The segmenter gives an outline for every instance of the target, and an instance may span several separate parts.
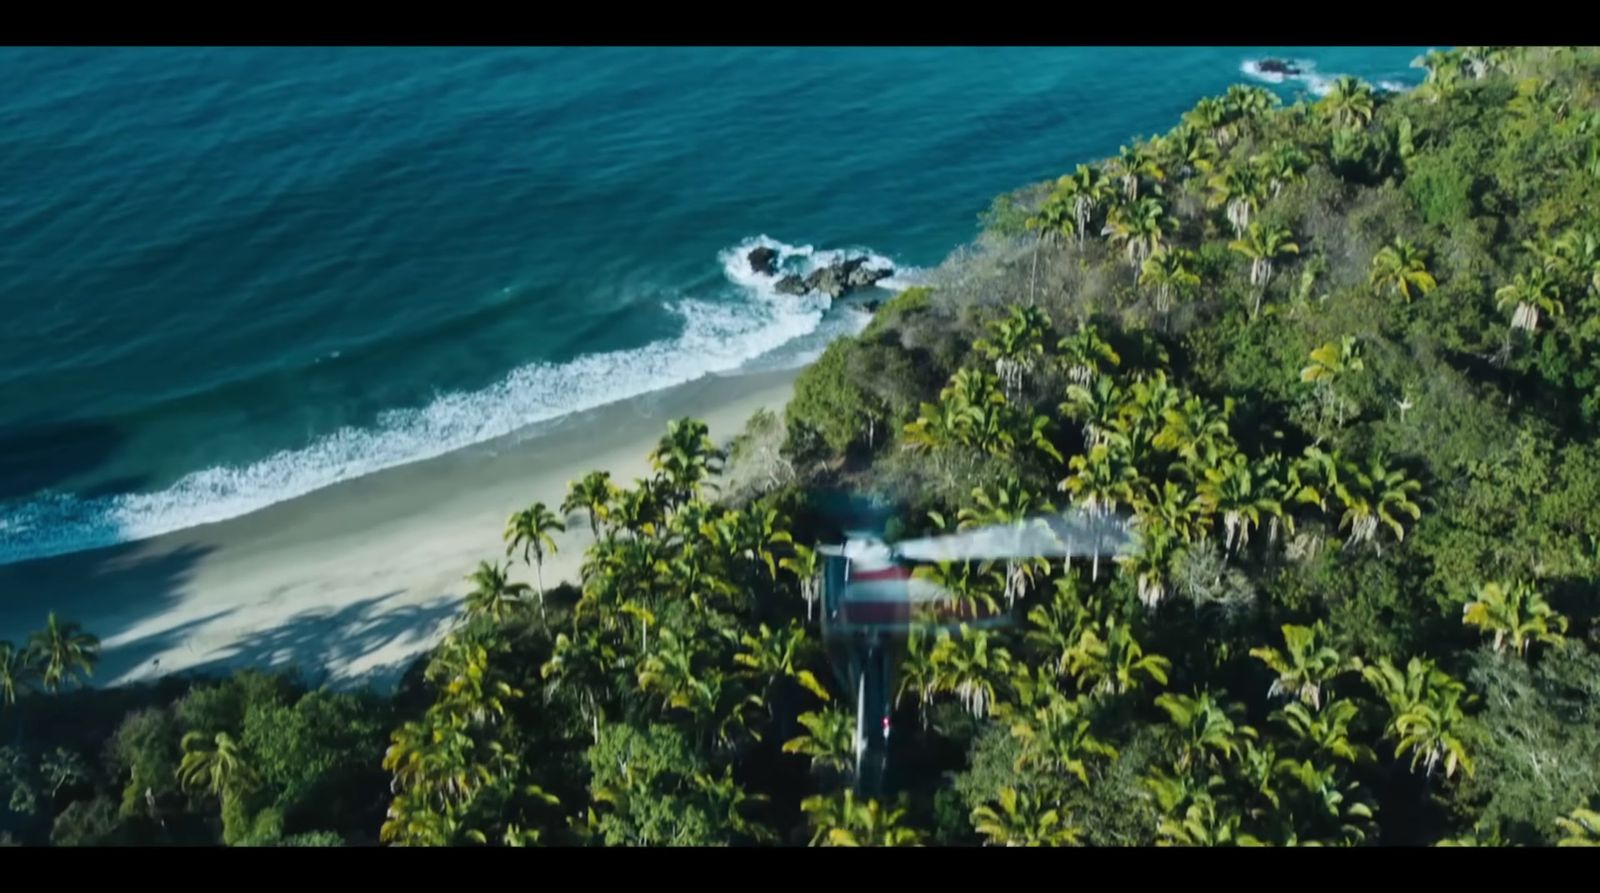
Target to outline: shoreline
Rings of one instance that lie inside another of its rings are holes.
[[[21,643],[52,612],[101,638],[102,656],[90,685],[109,688],[188,671],[210,672],[249,666],[270,669],[300,668],[312,684],[393,686],[413,659],[436,643],[454,619],[466,588],[464,578],[481,559],[505,559],[500,533],[509,514],[538,500],[555,509],[565,496],[567,482],[591,470],[608,470],[622,486],[648,473],[647,455],[671,419],[690,415],[705,421],[720,444],[737,435],[756,409],[782,410],[801,368],[712,376],[566,416],[500,439],[339,483],[235,518],[120,545],[0,566],[0,639]],[[556,537],[558,551],[543,566],[547,586],[574,579],[591,536],[587,523],[577,522]],[[533,582],[533,571],[517,563],[512,578]]]

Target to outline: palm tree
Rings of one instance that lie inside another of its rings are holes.
[[[975,505],[962,508],[958,513],[958,529],[963,530],[979,527],[1009,527],[1021,533],[1025,530],[1040,529],[1042,525],[1038,515],[1054,511],[1054,507],[1048,500],[1036,499],[1015,476],[1009,476],[997,484],[992,495],[983,487],[975,487],[971,493]],[[1048,570],[1048,560],[1041,559],[1033,561],[1012,557],[1006,560],[1005,581],[1005,596],[1010,607],[1016,599],[1025,596],[1037,570]]]
[[[1176,766],[1181,772],[1193,765],[1214,764],[1220,759],[1231,760],[1240,753],[1245,740],[1258,737],[1255,729],[1238,721],[1243,712],[1243,706],[1236,703],[1225,705],[1213,698],[1209,691],[1201,691],[1195,696],[1166,693],[1155,698],[1155,704],[1167,713],[1170,721],[1179,729],[1180,751]]]
[[[1267,691],[1269,697],[1284,695],[1297,698],[1320,711],[1325,688],[1330,681],[1352,668],[1352,664],[1330,646],[1318,643],[1328,635],[1326,629],[1319,620],[1313,627],[1286,624],[1281,627],[1286,651],[1282,652],[1272,647],[1251,648],[1250,654],[1264,662],[1277,676]]]
[[[907,424],[904,429],[906,449],[914,451],[937,451],[968,439],[968,432],[983,415],[983,409],[967,404],[956,395],[933,403],[925,402],[921,404],[918,418]]]
[[[1285,186],[1299,179],[1310,166],[1310,159],[1296,146],[1291,143],[1285,143],[1276,146],[1265,154],[1252,158],[1252,163],[1266,180],[1272,197],[1277,198]]]
[[[1135,203],[1138,199],[1138,187],[1141,179],[1159,182],[1165,179],[1165,173],[1155,159],[1147,144],[1135,143],[1132,147],[1126,146],[1120,147],[1117,156],[1112,159],[1115,177],[1120,180],[1128,203]]]
[[[1225,209],[1226,217],[1236,236],[1242,234],[1249,225],[1252,212],[1259,209],[1266,190],[1264,180],[1256,166],[1232,165],[1212,176],[1207,182],[1210,189],[1208,205]]]
[[[1261,299],[1272,276],[1274,262],[1288,254],[1299,254],[1299,246],[1292,240],[1293,236],[1287,227],[1264,227],[1258,222],[1253,222],[1247,228],[1243,237],[1229,243],[1230,249],[1252,259],[1250,279],[1251,284],[1259,287],[1252,315],[1259,314]]]
[[[1038,211],[1024,222],[1027,228],[1037,230],[1040,242],[1047,237],[1058,237],[1070,234],[1077,230],[1074,208],[1074,197],[1066,192],[1066,184],[1071,180],[1070,176],[1063,176],[1041,205]]]
[[[611,504],[618,494],[618,488],[612,483],[610,471],[592,471],[579,480],[569,482],[568,494],[559,509],[566,516],[581,510],[589,514],[592,536],[599,540],[598,524],[609,517]]]
[[[923,403],[919,418],[908,424],[905,430],[908,447],[915,449],[940,449],[955,443],[996,452],[1002,447],[1001,438],[1006,432],[998,426],[999,416],[997,410],[1005,406],[1006,399],[995,376],[970,367],[963,367],[954,373],[945,388],[941,390],[938,404]]]
[[[540,667],[540,677],[546,682],[545,691],[547,697],[570,690],[576,697],[581,715],[590,721],[593,740],[598,741],[600,710],[600,698],[612,688],[613,672],[627,663],[608,636],[597,629],[590,627],[570,636],[565,632],[558,634],[552,648],[552,657]]]
[[[1253,119],[1263,116],[1281,103],[1278,96],[1266,88],[1250,85],[1236,84],[1230,86],[1223,98],[1223,103],[1235,114],[1242,117]]]
[[[1350,373],[1361,371],[1364,367],[1357,340],[1347,335],[1338,343],[1328,342],[1310,352],[1310,364],[1301,370],[1301,381],[1313,385],[1320,408],[1318,443],[1326,436],[1326,428],[1331,414],[1333,423],[1341,428],[1344,424],[1347,410],[1353,411],[1359,409],[1336,392],[1335,385]]]
[[[1424,84],[1416,91],[1432,104],[1447,96],[1457,88],[1466,72],[1461,58],[1454,52],[1433,50],[1413,61],[1412,66],[1424,68],[1426,72]]]
[[[1503,835],[1499,824],[1480,820],[1471,830],[1455,837],[1441,839],[1433,845],[1437,847],[1493,847],[1497,848],[1517,846],[1506,840]]]
[[[1231,141],[1231,134],[1228,127],[1230,116],[1222,100],[1214,97],[1207,97],[1200,100],[1192,110],[1184,114],[1183,119],[1187,123],[1210,132],[1215,142],[1220,146],[1225,146]]]
[[[773,547],[782,544],[792,544],[792,535],[781,527],[776,509],[752,507],[728,512],[712,526],[717,538],[731,557],[738,556],[760,564],[774,581],[777,577],[778,563]]]
[[[1290,731],[1304,750],[1315,756],[1324,756],[1354,764],[1369,763],[1374,757],[1371,749],[1349,738],[1350,725],[1360,712],[1355,700],[1329,700],[1325,708],[1313,713],[1302,701],[1290,702],[1272,717]]]
[[[1366,839],[1371,830],[1374,806],[1363,797],[1360,787],[1354,782],[1344,780],[1345,771],[1337,765],[1321,765],[1309,759],[1284,759],[1277,762],[1275,772],[1280,778],[1296,783],[1290,792],[1302,794],[1305,805],[1303,809],[1308,818],[1315,815],[1338,822],[1335,839],[1340,845],[1354,845]],[[1288,846],[1300,843],[1295,827],[1293,811],[1279,820],[1285,827]],[[1305,841],[1304,845],[1322,845],[1314,839]]]
[[[94,664],[99,660],[100,643],[96,637],[87,633],[76,623],[59,623],[53,611],[48,614],[45,629],[30,635],[27,648],[44,689],[53,692],[67,684],[76,683],[80,684],[92,674]]]
[[[1114,208],[1108,216],[1102,235],[1109,235],[1112,242],[1122,246],[1134,271],[1139,270],[1145,258],[1160,248],[1165,234],[1176,229],[1176,222],[1158,199],[1147,196],[1134,202]]]
[[[25,648],[17,648],[10,642],[0,641],[0,704],[8,708],[14,704],[19,696],[28,693],[37,673],[32,654]]]
[[[425,670],[424,678],[438,688],[440,695],[434,706],[443,712],[460,717],[474,728],[489,722],[491,717],[501,718],[505,715],[507,702],[522,696],[523,692],[500,678],[491,662],[488,650],[483,644],[457,635],[450,635],[443,641]]]
[[[855,757],[855,719],[850,711],[837,705],[829,705],[820,712],[807,712],[799,715],[798,722],[807,729],[807,734],[796,737],[784,743],[782,749],[784,753],[800,754],[811,758],[812,771],[827,769],[845,776],[854,771]]]
[[[1045,809],[1026,794],[1019,794],[1015,788],[1005,786],[998,794],[998,810],[987,804],[975,808],[969,816],[974,829],[988,838],[988,845],[1029,847],[1074,845],[1079,842],[1083,830],[1066,823],[1056,809]]]
[[[1258,474],[1243,454],[1234,453],[1231,458],[1203,471],[1203,479],[1197,488],[1198,501],[1206,512],[1222,514],[1225,534],[1224,549],[1242,548],[1247,544],[1251,528],[1259,528],[1262,516],[1278,519],[1283,514],[1278,482],[1270,475]]]
[[[1322,511],[1327,511],[1330,497],[1334,497],[1341,481],[1342,473],[1348,466],[1336,451],[1329,453],[1312,444],[1304,450],[1302,456],[1294,459],[1288,471],[1287,497],[1297,503],[1315,505]]]
[[[856,799],[854,791],[847,789],[840,795],[814,795],[802,801],[801,808],[808,816],[815,833],[810,844],[814,846],[849,847],[872,846],[890,847],[919,845],[920,835],[916,829],[902,825],[908,811],[902,806],[886,808],[876,798],[862,802]]]
[[[1364,471],[1356,466],[1347,467],[1345,478],[1333,488],[1345,507],[1338,529],[1350,528],[1350,542],[1373,541],[1379,521],[1392,530],[1397,541],[1404,541],[1405,530],[1398,516],[1405,513],[1415,520],[1420,519],[1421,509],[1412,497],[1421,489],[1420,483],[1406,477],[1403,471],[1386,469],[1375,456]]]
[[[650,481],[636,480],[635,488],[619,491],[610,509],[619,527],[634,537],[654,536],[656,525],[663,519],[665,510],[663,495]]]
[[[939,687],[941,679],[941,668],[935,661],[934,657],[936,640],[931,644],[929,628],[921,625],[913,625],[908,632],[904,657],[901,662],[899,677],[894,703],[897,710],[907,693],[913,694],[918,702],[919,716],[925,729],[928,724],[928,708]]]
[[[793,554],[782,559],[778,563],[780,568],[788,571],[800,581],[802,599],[806,602],[808,623],[812,618],[813,608],[820,596],[822,577],[822,562],[820,554],[812,548],[802,544],[794,544]]]
[[[181,745],[184,754],[177,771],[178,781],[186,789],[200,788],[224,800],[252,790],[258,782],[256,773],[249,762],[242,745],[226,732],[218,732],[209,741],[205,732],[191,731],[182,738]]]
[[[536,567],[541,616],[545,613],[544,594],[545,590],[542,581],[542,565],[547,549],[550,554],[556,553],[557,546],[551,532],[563,532],[566,528],[565,523],[541,502],[536,502],[529,508],[510,517],[503,535],[507,545],[506,555],[510,556],[520,547],[525,563]]]
[[[1564,641],[1563,633],[1568,629],[1568,619],[1554,610],[1537,590],[1526,582],[1519,581],[1509,584],[1490,582],[1481,586],[1475,599],[1466,603],[1463,609],[1463,624],[1479,627],[1485,634],[1493,633],[1493,650],[1498,654],[1508,644],[1517,655],[1524,655],[1535,641],[1555,645]]]
[[[1080,422],[1083,428],[1085,446],[1090,448],[1107,443],[1116,428],[1116,424],[1127,398],[1125,393],[1110,376],[1100,375],[1095,379],[1092,387],[1085,384],[1075,383],[1069,384],[1066,390],[1067,400],[1057,408],[1062,415]]]
[[[1098,167],[1079,164],[1073,174],[1061,177],[1052,198],[1070,207],[1074,222],[1073,228],[1078,235],[1080,247],[1095,212],[1105,203],[1111,189]]]
[[[1146,481],[1136,488],[1131,503],[1135,513],[1135,522],[1145,536],[1146,544],[1163,534],[1170,534],[1185,542],[1191,542],[1199,532],[1202,516],[1210,511],[1207,501],[1191,494],[1181,481],[1165,480],[1158,484],[1153,481]]]
[[[1505,47],[1486,46],[1464,47],[1460,52],[1462,60],[1475,80],[1481,80],[1492,72],[1509,67],[1510,57]]]
[[[1236,450],[1228,424],[1236,405],[1231,398],[1225,398],[1219,407],[1196,396],[1191,396],[1178,405],[1161,409],[1162,428],[1152,442],[1153,447],[1165,451],[1175,451],[1181,459],[1196,468],[1205,468]]]
[[[1364,368],[1357,341],[1353,336],[1344,336],[1339,343],[1328,342],[1310,352],[1311,363],[1302,369],[1300,377],[1302,382],[1326,386],[1350,372],[1359,371]]]
[[[1371,86],[1354,77],[1344,76],[1337,79],[1319,105],[1336,123],[1346,127],[1369,124],[1372,119],[1375,108],[1375,98]]]
[[[978,339],[972,347],[993,361],[997,375],[1004,384],[1006,396],[1012,400],[1019,395],[1027,373],[1032,370],[1036,358],[1042,356],[1044,339],[1049,334],[1050,322],[1048,315],[1036,307],[1012,307],[1009,316],[990,324],[990,337]]]
[[[1447,778],[1453,776],[1458,766],[1471,775],[1473,767],[1459,733],[1465,718],[1462,708],[1467,693],[1464,685],[1436,668],[1433,662],[1412,657],[1403,673],[1385,658],[1362,669],[1363,676],[1389,706],[1391,715],[1384,734],[1396,740],[1395,755],[1397,759],[1411,751],[1413,772],[1421,762],[1426,776],[1442,763]]]
[[[509,562],[504,569],[496,563],[481,561],[477,568],[465,579],[473,585],[465,597],[467,617],[489,617],[497,624],[501,623],[523,603],[523,597],[530,588],[526,583],[512,583],[508,579]]]
[[[1170,306],[1170,297],[1175,294],[1182,298],[1201,283],[1200,277],[1193,271],[1197,262],[1196,254],[1186,249],[1164,249],[1154,253],[1144,261],[1140,271],[1139,284],[1156,286],[1158,296],[1156,305],[1158,312],[1165,313]]]
[[[652,467],[663,474],[668,485],[668,503],[679,504],[697,493],[702,482],[710,476],[720,473],[724,455],[710,438],[708,426],[703,422],[689,417],[669,422],[667,431],[650,455]]]
[[[1413,290],[1424,295],[1432,291],[1438,283],[1426,268],[1427,254],[1404,237],[1397,237],[1394,241],[1382,248],[1373,258],[1370,279],[1372,286],[1380,291],[1387,288],[1409,302],[1413,296]]]
[[[1113,367],[1120,366],[1120,357],[1110,344],[1102,339],[1094,327],[1081,323],[1076,331],[1060,340],[1056,346],[1069,380],[1073,383],[1083,385]]]
[[[1045,456],[1058,463],[1066,461],[1056,446],[1052,432],[1055,426],[1055,420],[1051,415],[1044,413],[1035,413],[1024,406],[1007,412],[1002,416],[1010,443],[1007,449],[1014,447],[1018,442],[1024,442]]]
[[[1042,668],[1033,674],[1024,666],[1016,669],[1011,682],[1017,693],[1017,698],[996,707],[995,715],[1011,723],[1011,735],[1021,745],[1022,753],[1012,764],[1019,771],[1025,767],[1035,771],[1061,777],[1071,775],[1085,785],[1089,785],[1086,758],[1096,756],[1114,760],[1119,752],[1093,734],[1092,697],[1082,694],[1069,698],[1056,686],[1057,676],[1053,670]]]
[[[1217,157],[1217,145],[1211,135],[1192,125],[1182,123],[1161,140],[1160,148],[1167,160],[1167,166],[1176,171],[1180,177],[1188,177],[1198,173],[1208,173]]]
[[[1157,829],[1157,846],[1261,846],[1261,841],[1254,836],[1240,830],[1242,816],[1221,805],[1209,794],[1201,793],[1189,804],[1180,818],[1169,815],[1160,818]]]
[[[1101,623],[1088,624],[1079,641],[1067,655],[1067,669],[1079,686],[1093,694],[1120,694],[1140,688],[1149,680],[1165,686],[1172,663],[1162,655],[1146,655],[1142,647],[1133,637],[1129,626],[1112,617]]]
[[[1076,504],[1090,515],[1091,520],[1098,522],[1104,520],[1120,505],[1132,501],[1132,483],[1137,479],[1137,473],[1121,451],[1114,450],[1105,443],[1096,443],[1087,454],[1074,455],[1068,464],[1073,473],[1058,484],[1059,488],[1072,494]],[[1092,579],[1097,580],[1100,546],[1097,541],[1092,563]]]
[[[1167,572],[1176,556],[1184,550],[1179,542],[1187,542],[1192,535],[1197,505],[1175,481],[1164,481],[1157,492],[1153,483],[1145,489],[1147,495],[1135,502],[1136,515],[1133,521],[1139,535],[1137,548],[1118,555],[1114,560],[1121,565],[1125,573],[1133,576],[1139,601],[1148,609],[1155,610],[1167,593]]]
[[[756,635],[746,633],[739,641],[744,650],[734,655],[733,664],[748,668],[757,679],[761,680],[766,691],[771,692],[786,680],[792,680],[824,702],[831,700],[830,695],[810,670],[802,667],[801,663],[815,654],[815,642],[807,637],[805,629],[792,620],[788,625],[773,629],[764,623],[759,625]]]
[[[1511,324],[1512,329],[1524,329],[1531,334],[1537,331],[1541,312],[1550,317],[1561,317],[1564,313],[1564,305],[1560,299],[1559,288],[1555,280],[1540,269],[1536,268],[1525,274],[1519,272],[1511,284],[1502,287],[1495,292],[1499,308],[1514,304],[1515,308]]]
[[[1092,596],[1087,604],[1077,593],[1078,578],[1075,573],[1054,580],[1054,592],[1050,604],[1039,604],[1028,610],[1027,619],[1032,628],[1025,635],[1025,641],[1040,653],[1049,658],[1053,672],[1065,675],[1068,665],[1068,654],[1079,641],[1087,624],[1094,622],[1100,604]]]
[[[939,670],[937,689],[955,694],[965,708],[978,720],[986,717],[997,700],[996,680],[1003,679],[1008,674],[1011,664],[1010,653],[999,645],[990,646],[1000,638],[985,630],[975,630],[962,623],[955,637],[942,631],[933,651],[932,661]]]
[[[1556,818],[1555,823],[1566,835],[1558,841],[1557,847],[1600,847],[1600,812],[1580,807],[1573,810],[1568,816]]]
[[[1033,304],[1037,275],[1037,267],[1040,244],[1047,238],[1060,238],[1076,230],[1077,224],[1073,208],[1075,197],[1067,194],[1059,184],[1046,199],[1037,213],[1029,217],[1025,222],[1026,227],[1037,231],[1038,235],[1033,246],[1028,303]],[[1065,185],[1071,178],[1063,176],[1060,183]]]

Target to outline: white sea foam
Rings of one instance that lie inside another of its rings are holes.
[[[1316,62],[1304,59],[1286,60],[1299,69],[1299,74],[1289,74],[1262,71],[1259,60],[1252,59],[1242,63],[1239,70],[1253,79],[1266,83],[1281,84],[1287,81],[1292,81],[1304,84],[1310,93],[1319,97],[1327,95],[1338,75],[1327,76],[1316,72]]]
[[[682,321],[682,334],[637,349],[593,354],[562,364],[536,362],[514,369],[498,382],[479,391],[442,394],[422,408],[387,411],[370,427],[341,429],[298,449],[281,451],[244,467],[216,467],[189,474],[163,490],[86,499],[64,493],[48,493],[0,507],[0,564],[111,545],[232,518],[346,480],[439,455],[512,433],[527,426],[718,373],[731,372],[800,339],[810,353],[810,335],[829,339],[860,329],[866,315],[856,312],[837,314],[823,325],[831,302],[825,295],[789,296],[773,291],[774,278],[752,274],[744,255],[759,243],[778,250],[784,270],[805,274],[842,253],[786,244],[761,236],[724,251],[720,256],[726,277],[739,287],[740,299],[723,303],[687,298],[667,305]],[[897,271],[883,286],[903,288],[912,272]],[[866,251],[874,265],[893,265],[888,259]]]

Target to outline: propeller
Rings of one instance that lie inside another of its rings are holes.
[[[1119,513],[1101,514],[1076,510],[1066,513],[1040,515],[1015,523],[983,526],[953,533],[902,541],[889,549],[892,557],[926,562],[1054,558],[1115,554],[1131,547],[1136,540],[1127,515]]]

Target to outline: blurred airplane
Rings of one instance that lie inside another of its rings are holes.
[[[1011,622],[1011,614],[995,599],[993,605],[964,602],[935,582],[915,572],[916,566],[944,562],[1010,563],[1039,558],[1097,557],[1119,554],[1135,542],[1126,516],[1075,511],[1035,517],[1022,521],[888,543],[873,529],[848,529],[843,543],[818,547],[824,558],[822,629],[824,641],[840,681],[857,696],[856,747],[857,788],[865,795],[874,796],[883,788],[892,726],[894,679],[910,631],[999,626]]]

